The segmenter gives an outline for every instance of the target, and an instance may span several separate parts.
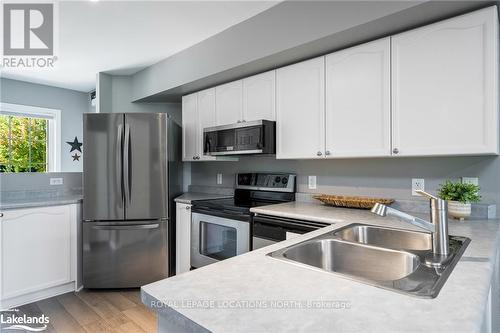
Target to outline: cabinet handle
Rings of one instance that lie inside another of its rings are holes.
[[[317,154],[317,156],[322,156],[322,152],[320,151],[318,151]]]
[[[197,156],[196,159],[199,160],[200,160],[200,156]]]
[[[196,156],[193,156],[193,160],[196,160]]]
[[[394,154],[398,154],[399,153],[399,149],[398,148],[394,148],[393,151]]]
[[[0,217],[3,217],[4,215],[4,213],[0,213]]]
[[[325,153],[325,155],[330,155],[330,151],[327,150]]]

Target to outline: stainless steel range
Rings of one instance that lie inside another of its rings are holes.
[[[197,201],[193,202],[191,233],[191,266],[197,268],[247,252],[253,249],[253,215],[249,208],[260,206],[286,202],[295,201],[295,184],[296,176],[292,174],[276,173],[241,173],[236,175],[236,186],[234,198]]]

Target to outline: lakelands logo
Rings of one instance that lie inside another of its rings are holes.
[[[10,310],[0,314],[0,330],[22,330],[34,332],[39,332],[44,331],[47,329],[49,322],[49,317],[42,314],[36,317],[34,316],[28,316],[25,314],[21,315],[17,315],[18,309]]]
[[[3,3],[3,50],[2,67],[7,68],[54,68],[54,62],[58,59],[55,55],[55,3]]]

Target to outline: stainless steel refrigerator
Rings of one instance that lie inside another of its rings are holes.
[[[166,114],[148,113],[119,114],[115,113],[84,114],[83,124],[84,128],[83,218],[82,262],[83,284],[85,288],[124,288],[137,287],[172,275],[174,268],[175,234],[174,230],[175,212],[172,199],[182,191],[182,182],[180,148],[181,143],[180,128]]]

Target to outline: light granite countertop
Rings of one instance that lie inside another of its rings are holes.
[[[60,196],[40,198],[28,198],[16,199],[0,200],[0,209],[2,210],[17,209],[26,208],[41,207],[63,205],[69,204],[78,203],[82,201],[82,195],[63,195],[65,196]]]
[[[435,332],[480,332],[486,310],[487,300],[497,259],[497,252],[499,241],[499,220],[480,220],[463,222],[449,221],[450,234],[469,237],[472,241],[435,299],[424,299],[400,294],[371,286],[332,274],[308,269],[269,258],[266,254],[352,223],[362,223],[419,230],[395,218],[381,218],[366,211],[330,207],[319,204],[294,202],[251,209],[256,213],[328,222],[333,224],[322,229],[214,264],[147,285],[142,287],[142,299],[145,304],[158,312],[160,325],[167,323],[175,331],[210,332],[398,332],[402,331]],[[304,308],[303,304],[320,304],[314,301],[327,301],[330,306]]]
[[[175,198],[175,202],[179,203],[190,204],[191,204],[192,201],[201,200],[217,199],[222,198],[230,198],[234,197],[232,195],[214,194],[205,193],[191,192],[187,192]]]

